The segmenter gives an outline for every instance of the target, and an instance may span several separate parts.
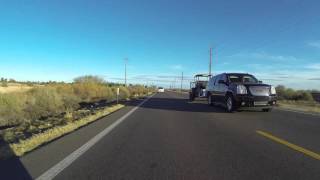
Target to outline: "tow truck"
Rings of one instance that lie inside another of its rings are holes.
[[[189,99],[190,101],[194,101],[196,97],[197,98],[205,98],[207,97],[206,92],[206,88],[208,81],[211,76],[212,75],[206,74],[196,74],[194,77],[194,82],[193,80],[190,84]]]

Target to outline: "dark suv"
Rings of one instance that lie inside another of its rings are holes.
[[[211,77],[207,86],[207,97],[209,105],[221,105],[226,108],[227,112],[231,112],[238,109],[257,109],[262,110],[266,112],[270,111],[276,103],[277,99],[275,87],[270,85],[264,84],[256,79],[253,75],[241,73],[224,73]]]

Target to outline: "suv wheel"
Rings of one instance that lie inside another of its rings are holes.
[[[233,96],[227,95],[226,100],[226,108],[227,112],[233,112],[234,108],[234,101],[232,97]]]

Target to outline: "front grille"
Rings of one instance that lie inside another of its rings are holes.
[[[254,96],[269,96],[270,94],[270,88],[267,86],[251,86],[249,87],[250,93]]]
[[[270,101],[270,98],[267,96],[256,96],[252,99],[255,101]]]

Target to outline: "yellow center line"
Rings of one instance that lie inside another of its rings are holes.
[[[316,153],[304,148],[297,145],[291,143],[280,138],[274,136],[268,133],[258,130],[255,132],[260,135],[270,139],[274,141],[284,145],[292,149],[302,153],[311,157],[315,159],[320,160],[320,154]]]

